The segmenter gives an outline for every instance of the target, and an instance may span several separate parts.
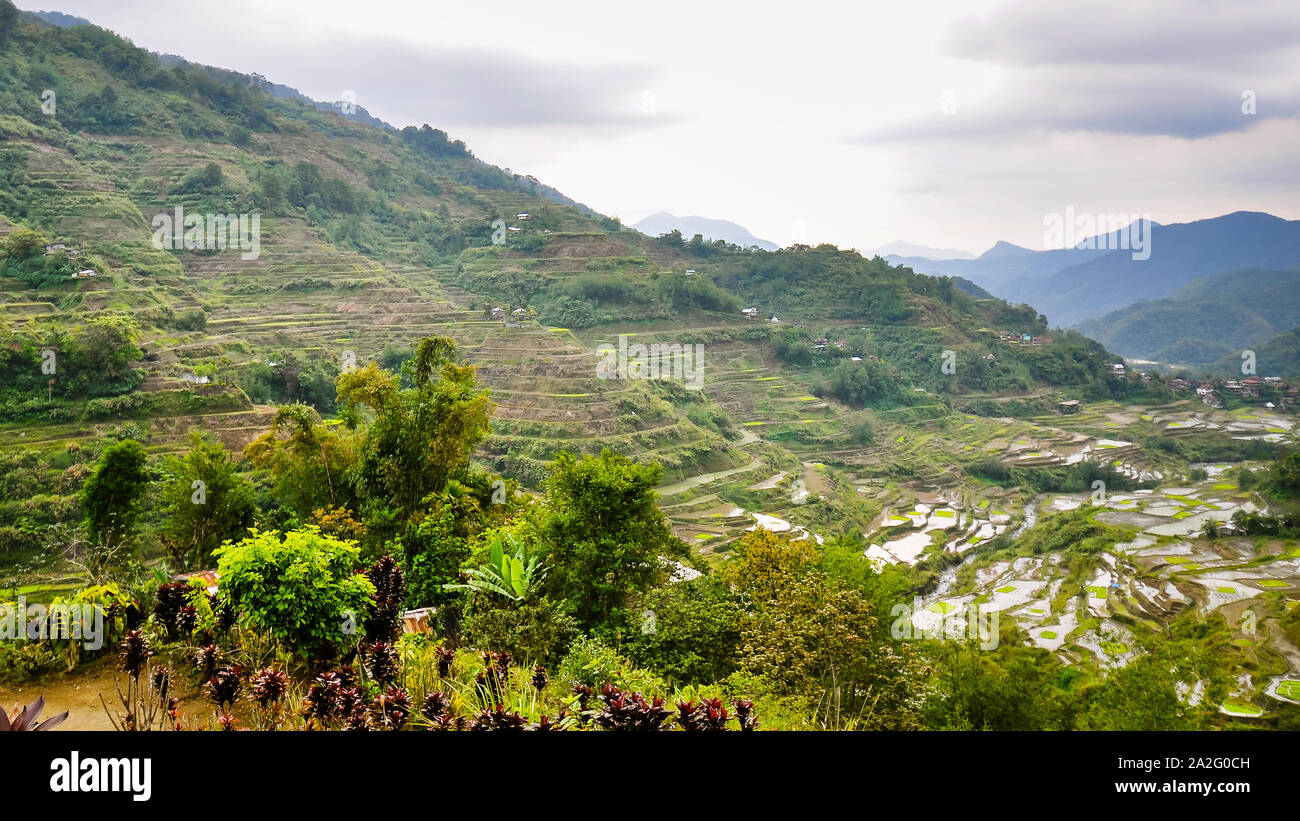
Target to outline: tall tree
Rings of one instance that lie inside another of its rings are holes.
[[[399,377],[380,368],[376,363],[338,377],[338,400],[348,414],[366,410],[374,417],[364,431],[362,454],[358,467],[359,491],[396,509],[405,519],[417,510],[431,494],[443,494],[451,480],[467,475],[472,453],[488,434],[491,405],[487,391],[478,389],[474,368],[455,363],[455,344],[450,338],[428,337],[419,342],[410,369],[414,387],[401,390]]]
[[[191,435],[191,449],[183,458],[173,460],[170,466],[173,477],[163,490],[167,519],[165,530],[173,554],[185,567],[205,563],[208,555],[225,540],[241,538],[253,522],[256,509],[252,485],[236,471],[236,466],[221,443],[207,439],[197,432]]]
[[[84,484],[80,495],[88,536],[93,541],[124,541],[131,536],[137,523],[143,498],[149,483],[146,452],[139,442],[128,439],[113,444],[104,449],[93,471]]]
[[[599,457],[587,455],[579,459],[568,453],[558,453],[544,484],[546,500],[537,512],[535,525],[545,561],[552,567],[545,586],[552,599],[567,601],[581,627],[615,624],[630,595],[664,582],[667,577],[666,557],[684,556],[688,552],[685,544],[673,536],[655,502],[655,490],[663,470],[658,464],[644,465],[605,449]]]

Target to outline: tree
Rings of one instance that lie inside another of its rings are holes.
[[[10,39],[19,19],[19,13],[17,9],[10,0],[0,0],[0,45],[6,44]]]
[[[204,190],[210,191],[217,188],[222,184],[224,177],[220,165],[215,162],[210,162],[205,167],[199,177],[199,183]]]
[[[780,590],[790,584],[807,570],[817,559],[816,549],[810,540],[794,540],[789,537],[759,528],[744,534],[733,547],[731,556],[723,570],[723,577],[739,593],[760,604],[774,598]]]
[[[312,526],[286,533],[254,531],[240,542],[218,548],[219,597],[236,611],[241,622],[254,629],[268,632],[299,657],[328,659],[347,638],[346,625],[357,625],[374,603],[375,587],[365,574],[357,572],[360,566],[360,548],[355,544],[325,536]]]
[[[1223,683],[1214,677],[1212,661],[1195,641],[1174,641],[1161,636],[1145,653],[1122,668],[1111,672],[1101,686],[1094,691],[1088,701],[1088,709],[1082,720],[1082,729],[1134,731],[1189,730],[1204,729],[1215,705],[1221,701],[1226,692]],[[1211,681],[1197,707],[1180,695],[1180,687],[1188,690],[1201,680]]]
[[[408,590],[408,606],[415,607],[441,605],[456,598],[456,594],[448,590],[448,586],[459,581],[461,565],[470,557],[470,551],[467,539],[456,534],[454,513],[449,506],[441,506],[417,523],[413,521],[407,523],[404,531],[397,541],[400,553],[403,557]]]
[[[88,537],[93,541],[125,540],[132,534],[139,516],[142,501],[149,483],[146,452],[139,442],[128,439],[110,445],[102,452],[94,470],[83,485],[80,496]]]
[[[879,618],[876,608],[860,594],[818,571],[810,571],[782,586],[742,627],[742,666],[746,671],[771,681],[779,692],[794,696],[814,696],[820,724],[829,729],[914,729],[920,724],[914,684],[921,671],[913,652],[900,641],[890,639],[887,622]]]
[[[965,729],[1010,731],[1033,730],[1067,730],[1073,728],[1073,702],[1069,693],[1058,688],[1056,684],[1062,673],[1061,667],[1046,650],[1004,644],[995,653],[982,649],[976,639],[965,642],[948,640],[933,642],[929,660],[935,669],[925,707],[927,725],[932,729]]]
[[[0,242],[0,255],[5,258],[19,261],[27,259],[39,253],[49,241],[48,236],[41,232],[24,228],[17,228]],[[13,8],[6,0],[0,0],[0,16],[2,16],[4,7]],[[4,24],[0,20],[0,28]]]
[[[338,400],[348,414],[366,409],[375,417],[365,429],[357,477],[361,494],[395,508],[404,519],[417,511],[428,496],[445,491],[450,481],[468,474],[471,454],[488,433],[491,404],[486,391],[477,389],[474,367],[455,364],[455,342],[449,338],[431,337],[420,340],[409,369],[414,387],[401,390],[399,378],[373,363],[364,368],[342,374],[338,380]]]
[[[644,591],[667,580],[665,556],[686,556],[687,546],[672,535],[655,503],[655,490],[663,470],[658,464],[643,465],[605,449],[598,458],[588,455],[579,459],[568,453],[558,453],[544,482],[545,501],[536,514],[535,529],[544,559],[551,568],[544,587],[552,599],[566,601],[581,627],[616,624],[618,611],[633,593]]]
[[[76,335],[71,353],[72,373],[67,389],[71,393],[90,396],[116,395],[134,389],[143,379],[143,374],[132,367],[143,355],[137,344],[138,326],[132,318],[120,315],[97,317],[84,326]]]
[[[354,442],[325,426],[314,409],[302,404],[281,406],[274,415],[269,431],[245,447],[244,454],[258,467],[269,468],[276,482],[276,496],[304,522],[314,509],[345,506],[352,500],[346,478],[349,470],[356,462]]]
[[[164,488],[163,495],[167,518],[165,533],[172,545],[173,554],[185,567],[204,563],[209,554],[224,541],[241,537],[253,521],[256,510],[252,485],[236,472],[236,467],[222,443],[205,439],[198,432],[191,434],[191,449],[183,458],[171,460],[173,478]]]
[[[739,603],[728,585],[718,576],[706,575],[651,590],[639,599],[637,606],[641,612],[641,629],[633,631],[625,647],[627,654],[638,664],[648,667],[681,683],[707,683],[723,680],[735,670],[739,661],[740,626],[743,616]]]

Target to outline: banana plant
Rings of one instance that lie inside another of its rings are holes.
[[[445,585],[444,590],[467,590],[501,596],[512,602],[520,602],[543,579],[547,572],[538,555],[529,551],[509,533],[498,532],[491,538],[489,560],[484,564],[467,571],[468,583]]]

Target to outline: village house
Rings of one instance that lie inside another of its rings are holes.
[[[73,279],[84,278],[92,278],[97,276],[97,272],[92,269],[85,269],[69,275],[69,278]]]
[[[1259,381],[1253,378],[1242,380],[1228,380],[1223,383],[1223,390],[1236,396],[1243,397],[1258,397],[1259,393]]]
[[[757,308],[745,308],[741,310],[742,315],[746,317],[751,319],[756,317],[758,313]]]
[[[493,320],[504,320],[506,315],[504,308],[500,307],[495,307],[490,310],[490,315]]]
[[[817,338],[813,340],[813,347],[817,350],[825,350],[827,346],[828,342],[827,338]]]
[[[1080,401],[1076,399],[1077,400],[1066,400],[1058,402],[1058,411],[1062,414],[1072,414],[1080,412],[1081,406]]]

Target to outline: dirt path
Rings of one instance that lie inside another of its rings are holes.
[[[81,730],[114,730],[99,700],[100,692],[111,707],[118,702],[114,685],[115,659],[105,659],[72,673],[46,677],[40,681],[27,682],[20,685],[0,684],[0,709],[11,711],[16,704],[27,705],[42,695],[46,700],[41,717],[46,718],[67,710],[70,716],[58,729]]]

